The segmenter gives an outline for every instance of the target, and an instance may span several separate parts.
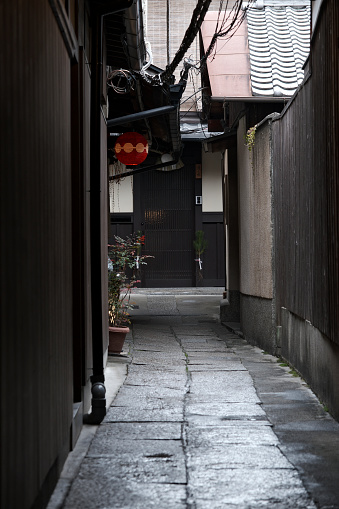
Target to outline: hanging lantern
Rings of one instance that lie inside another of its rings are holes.
[[[136,132],[127,132],[118,137],[115,146],[115,153],[118,160],[127,166],[137,165],[143,162],[146,158],[148,154],[148,142],[144,136]]]

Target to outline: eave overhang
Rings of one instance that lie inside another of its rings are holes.
[[[210,153],[218,152],[222,152],[227,149],[235,148],[237,144],[237,130],[232,130],[228,132],[209,138],[207,141],[203,142],[203,147],[206,152],[212,152]]]
[[[162,154],[171,154],[174,160],[179,158],[182,150],[179,121],[179,104],[176,100],[176,95],[171,89],[171,84],[163,84],[153,78],[163,70],[149,64],[150,56],[147,49],[144,37],[142,5],[141,0],[137,0],[130,8],[123,12],[105,17],[106,54],[107,64],[111,70],[125,69],[130,75],[133,86],[127,93],[118,94],[110,86],[107,91],[108,99],[108,146],[110,158],[114,160],[114,146],[116,138],[123,132],[132,131],[140,132],[148,139],[149,147],[149,154],[144,165],[158,164]],[[147,111],[159,109],[159,114],[148,117]],[[122,117],[121,123],[110,126],[110,121]]]

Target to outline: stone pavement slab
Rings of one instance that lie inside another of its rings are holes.
[[[182,429],[182,424],[179,422],[170,422],[166,421],[166,422],[118,422],[103,424],[100,427],[100,440],[110,440],[118,438],[121,440],[181,440]]]
[[[239,468],[219,469],[213,465],[206,471],[194,471],[191,476],[189,490],[192,494],[192,501],[196,509],[223,509],[227,508],[266,509],[276,508],[283,509],[316,509],[315,505],[309,498],[296,471],[292,469],[275,469]]]
[[[176,484],[167,484],[163,482],[158,483],[140,480],[136,481],[129,479],[116,479],[113,472],[108,468],[101,464],[86,464],[69,494],[65,503],[62,507],[66,509],[156,509],[164,508],[169,509],[186,509],[186,488],[185,484],[180,485]],[[106,464],[109,466],[109,459]]]
[[[236,509],[276,508],[281,509],[339,509],[339,424],[331,418],[304,382],[275,358],[248,344],[241,337],[220,324],[212,315],[219,295],[212,295],[204,312],[202,296],[170,295],[166,303],[166,293],[159,293],[159,315],[155,314],[156,299],[151,293],[139,294],[140,306],[133,318],[133,330],[129,345],[130,362],[126,379],[111,404],[103,422],[98,428],[82,461],[79,472],[65,491],[68,495],[58,507],[68,509],[149,509]],[[147,316],[140,311],[153,310]],[[188,314],[182,315],[183,307]]]
[[[133,406],[133,408],[127,407],[112,407],[109,409],[105,418],[106,422],[177,422],[182,422],[183,418],[183,408],[175,408],[171,407],[161,408],[144,408]]]
[[[223,421],[214,419],[213,421],[200,423],[196,423],[190,417],[190,426],[185,430],[189,437],[188,443],[190,448],[194,444],[200,447],[201,445],[205,447],[210,445],[219,444],[253,445],[254,444],[258,446],[265,445],[277,446],[279,443],[278,439],[272,429],[272,427],[265,419],[261,420],[238,420],[235,427],[234,421],[228,420]]]

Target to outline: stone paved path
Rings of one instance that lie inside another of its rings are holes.
[[[331,460],[330,467],[334,481],[339,472],[339,466],[329,448],[339,446],[339,426],[323,409],[313,394],[300,378],[296,378],[274,358],[251,346],[221,325],[212,320],[186,319],[168,316],[160,318],[136,320],[130,342],[132,361],[128,366],[128,375],[112,404],[103,423],[99,426],[64,505],[65,509],[151,509],[220,509],[250,509],[254,508],[307,509],[318,507],[339,507],[335,502],[336,493],[322,492],[316,473],[326,462],[326,453]],[[321,457],[320,447],[314,449],[313,459],[302,450],[302,424],[315,422],[313,431],[326,437],[322,446],[327,452]],[[287,433],[286,418],[289,424],[301,423],[301,435]],[[314,461],[314,477],[307,475],[306,465]],[[318,495],[324,498],[317,505],[313,501]]]

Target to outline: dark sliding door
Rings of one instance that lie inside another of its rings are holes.
[[[194,165],[188,165],[181,169],[167,172],[154,170],[134,177],[135,230],[140,230],[145,234],[146,240],[144,252],[156,257],[149,260],[147,265],[143,270],[143,287],[190,287],[195,284],[193,243],[194,229]]]

